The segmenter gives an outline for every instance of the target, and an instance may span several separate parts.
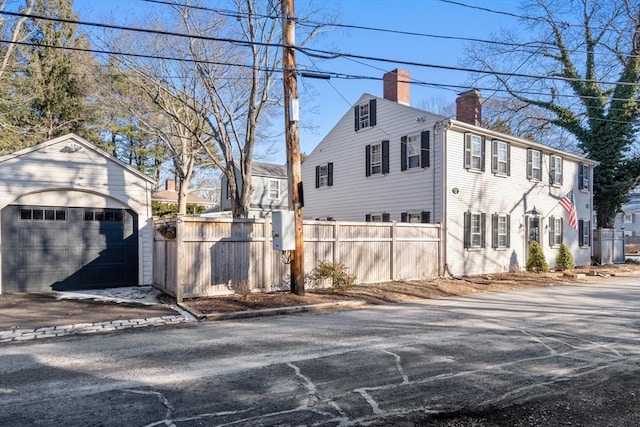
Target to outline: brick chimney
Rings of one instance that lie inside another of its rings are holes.
[[[166,180],[165,186],[165,190],[170,191],[176,191],[175,185],[175,181],[173,180]]]
[[[468,123],[473,125],[480,126],[481,124],[481,111],[482,97],[480,91],[476,89],[473,89],[466,91],[459,94],[456,100],[456,119],[459,121]]]
[[[383,75],[383,95],[385,99],[406,105],[410,105],[410,83],[409,83],[411,76],[409,71],[400,69],[396,69]]]

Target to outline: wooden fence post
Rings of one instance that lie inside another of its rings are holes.
[[[183,218],[177,216],[176,221],[176,254],[175,259],[176,263],[175,267],[176,289],[176,300],[179,304],[183,302],[184,288],[184,277],[183,273],[186,269],[184,267],[184,246],[183,242],[184,236],[184,227]]]
[[[391,239],[390,246],[390,257],[389,261],[390,265],[390,280],[395,280],[396,275],[395,268],[395,264],[394,260],[395,258],[396,244],[397,222],[394,220],[391,225],[390,230],[390,235]]]

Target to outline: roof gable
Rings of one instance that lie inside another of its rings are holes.
[[[102,150],[77,135],[70,133],[15,152],[4,156],[0,157],[0,166],[5,162],[10,160],[28,156],[33,153],[55,145],[64,145],[61,151],[72,152],[78,151],[82,149],[86,149],[95,153],[109,161],[114,163],[131,173],[151,183],[156,183],[153,179]]]

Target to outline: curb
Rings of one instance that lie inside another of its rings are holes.
[[[274,316],[306,312],[321,312],[335,309],[352,308],[356,308],[368,304],[363,301],[343,301],[308,305],[303,305],[287,307],[274,308],[223,313],[217,313],[201,314],[204,320],[213,321],[217,321],[258,317]]]

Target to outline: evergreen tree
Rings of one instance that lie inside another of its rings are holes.
[[[527,271],[542,272],[547,272],[549,269],[548,265],[541,247],[537,241],[533,241],[529,247],[529,256],[527,261],[526,266]]]
[[[563,242],[560,246],[558,254],[556,258],[556,268],[563,271],[568,270],[575,268],[575,263],[572,255],[567,246]]]

